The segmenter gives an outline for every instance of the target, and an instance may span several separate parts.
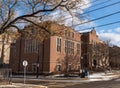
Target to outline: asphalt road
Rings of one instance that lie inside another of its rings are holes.
[[[66,83],[68,84],[63,83],[54,85],[48,85],[49,87],[47,88],[120,88],[120,78],[116,79],[107,81],[101,81],[95,82],[81,83]]]

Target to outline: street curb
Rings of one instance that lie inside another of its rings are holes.
[[[37,85],[31,84],[27,84],[17,83],[13,83],[11,84],[17,87],[27,87],[27,88],[31,87],[44,88],[49,88],[47,86]]]

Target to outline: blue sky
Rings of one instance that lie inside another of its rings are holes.
[[[120,0],[83,0],[87,3],[92,2],[88,5],[86,5],[81,8],[83,9],[81,12],[81,9],[77,10],[73,10],[73,12],[76,11],[76,13],[80,13],[78,14],[84,13],[88,11],[90,11],[104,6],[109,5],[114,3],[119,2],[118,4],[113,5],[106,8],[105,8],[95,11],[92,12],[84,15],[87,15],[87,20],[86,20],[86,16],[84,20],[85,21],[94,19],[110,14],[120,11],[120,4]],[[97,28],[95,28],[100,39],[104,41],[110,41],[110,43],[114,44],[112,45],[116,45],[120,46],[120,23],[115,24],[111,25],[110,25]],[[120,21],[120,13],[118,14],[107,17],[103,19],[97,20],[90,23],[88,23],[85,25],[77,26],[76,31],[77,29],[80,30],[86,28],[93,27],[101,25],[106,24],[113,22]],[[69,17],[69,16],[71,17],[69,13],[63,11],[59,12],[61,11],[57,11],[50,14],[50,18],[48,15],[45,19],[45,16],[43,19],[52,20],[57,20],[57,22],[60,18],[62,20],[61,18],[62,16],[63,18],[64,19]],[[70,25],[72,20],[71,18],[69,18],[69,19],[63,22],[63,21],[61,22],[64,23],[66,25]],[[17,13],[16,11],[16,16],[22,15],[24,11],[20,9],[18,9]],[[75,18],[74,17],[74,22],[75,24],[79,24],[81,23],[81,19]],[[104,4],[99,4],[102,3],[105,2]],[[75,15],[74,13],[73,15]],[[96,5],[98,6],[95,6]],[[52,16],[54,17],[51,17]]]
[[[118,4],[116,4],[112,6],[105,8],[92,12],[88,14],[90,19],[94,19],[100,17],[113,13],[120,11],[120,2],[118,1],[120,1],[120,0],[97,0],[99,1],[94,2],[96,3],[91,3],[91,7],[90,7],[83,11],[85,12],[90,11],[94,9],[108,5],[114,3],[119,2]],[[99,36],[99,38],[105,41],[111,40],[110,41],[113,45],[117,45],[120,46],[120,23],[118,23],[116,24],[111,25],[98,28],[95,28]],[[92,26],[90,27],[95,26],[97,26],[113,22],[120,21],[120,13],[118,14],[116,14],[102,19],[94,21],[93,23],[92,21]],[[98,5],[99,6],[93,6],[100,3],[104,2],[107,1],[106,3]],[[91,0],[91,2],[94,1],[96,0]]]

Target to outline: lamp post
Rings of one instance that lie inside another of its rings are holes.
[[[37,69],[36,78],[40,77],[39,76],[39,63],[37,63]]]
[[[18,65],[18,72],[19,74],[20,70],[21,65],[20,64],[22,56],[22,46],[23,38],[21,36],[19,39],[19,56],[18,60],[19,64]]]
[[[37,55],[38,53],[37,58],[37,65],[36,78],[40,77],[39,76],[39,45],[38,43],[38,46]]]
[[[83,60],[84,59],[82,55],[81,57],[81,71],[82,69],[81,77],[84,78],[85,76],[83,69],[84,71],[83,67],[83,63],[84,65]]]
[[[83,74],[83,57],[81,55],[81,68]]]

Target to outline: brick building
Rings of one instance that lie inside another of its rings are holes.
[[[55,73],[66,72],[64,73],[71,72],[80,72],[81,69],[88,69],[93,70],[93,68],[104,68],[109,66],[109,49],[107,45],[99,39],[94,29],[89,32],[81,33],[77,32],[74,30],[63,25],[60,25],[54,22],[49,21],[45,21],[47,22],[39,23],[40,26],[38,26],[30,25],[24,28],[23,32],[28,33],[29,35],[23,34],[15,42],[11,44],[10,63],[10,67],[12,68],[13,72],[19,73],[23,72],[23,67],[22,63],[24,60],[28,60],[27,73]],[[43,30],[48,30],[46,31],[51,33],[45,33],[47,32]]]
[[[23,35],[13,43],[11,45],[10,62],[10,67],[12,68],[13,72],[23,72],[23,67],[22,63],[24,60],[28,60],[27,73],[47,73],[66,72],[77,72],[80,70],[81,66],[80,62],[81,54],[81,38],[80,40],[81,35],[79,33],[72,29],[64,26],[65,25],[59,25],[53,22],[48,21],[43,23],[43,27],[37,27],[33,25],[26,26],[24,30],[29,30],[29,32],[33,35],[30,35],[34,37],[34,34],[38,36],[39,38],[34,39],[36,38],[24,37]],[[40,28],[44,28],[45,26],[48,31],[52,31],[51,35],[49,36],[48,34],[44,34],[45,32]],[[42,39],[45,35],[46,39]],[[38,35],[37,33],[42,33]],[[43,41],[39,41],[41,40],[43,40]],[[42,24],[41,22],[40,25]],[[40,40],[39,39],[40,37]]]
[[[107,44],[106,44],[98,38],[98,37],[95,30],[94,29],[89,32],[81,33],[81,35],[82,47],[81,45],[82,50],[83,66],[85,68],[93,70],[91,69],[96,68],[98,69],[99,68],[104,68],[109,66],[109,48]]]

